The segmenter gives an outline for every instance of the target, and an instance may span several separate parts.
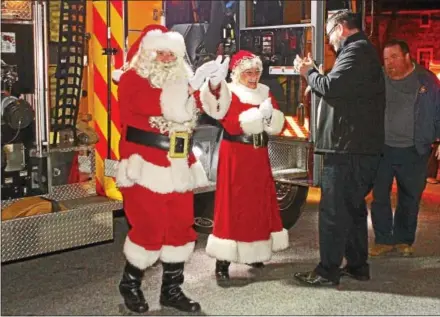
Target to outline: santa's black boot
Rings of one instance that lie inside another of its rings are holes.
[[[142,279],[144,274],[144,270],[139,269],[128,262],[127,262],[125,266],[123,275],[119,285],[119,289],[120,293],[124,299],[124,303],[128,309],[137,313],[142,313],[147,312],[149,308],[143,293],[141,289],[140,290]]]
[[[216,262],[215,275],[218,282],[228,281],[230,277],[229,276],[229,269],[230,263],[229,261],[217,260]]]
[[[163,263],[163,276],[161,289],[160,302],[162,306],[172,307],[185,312],[197,312],[201,309],[200,304],[188,298],[183,292],[180,286],[184,281],[184,277],[183,273],[184,267],[184,263],[182,262],[180,263]]]

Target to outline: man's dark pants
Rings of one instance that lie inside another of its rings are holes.
[[[345,255],[347,266],[354,270],[368,271],[368,236],[367,219],[368,213],[365,198],[372,188],[379,164],[380,156],[370,155],[338,154],[324,154],[319,219],[320,262],[315,270],[318,274],[332,281],[339,282],[340,274],[339,268]]]
[[[435,143],[437,144],[434,144],[431,151],[431,155],[429,157],[428,164],[427,177],[429,177],[434,179],[438,178],[437,177],[439,166],[439,162],[436,156],[435,155],[437,150],[440,145],[439,143]]]
[[[392,245],[397,244],[407,244],[412,245],[415,240],[420,199],[426,185],[427,169],[429,154],[419,155],[415,147],[400,148],[385,146],[384,155],[380,163],[378,173],[373,190],[373,200],[371,208],[372,221],[375,234],[375,243]],[[391,207],[390,195],[394,177],[396,178],[397,184],[398,200],[393,222],[393,215]]]

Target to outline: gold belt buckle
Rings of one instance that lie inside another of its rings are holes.
[[[172,158],[186,158],[188,155],[189,148],[190,134],[187,132],[172,132],[170,135],[170,142],[169,157]]]
[[[253,134],[253,144],[254,148],[259,148],[263,147],[263,133],[259,133],[257,134]]]

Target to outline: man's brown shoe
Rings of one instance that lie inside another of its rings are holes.
[[[413,255],[414,251],[413,247],[407,244],[397,244],[396,247],[397,251],[403,256],[408,257]]]
[[[369,251],[369,255],[372,256],[377,256],[384,255],[393,251],[394,250],[394,246],[393,245],[379,244],[375,244],[374,246],[370,247]]]

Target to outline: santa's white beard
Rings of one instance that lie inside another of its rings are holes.
[[[141,77],[147,78],[153,86],[158,88],[162,88],[164,84],[169,81],[175,81],[183,79],[189,79],[192,75],[192,71],[190,67],[182,58],[178,58],[174,61],[169,63],[159,62],[155,60],[155,54],[140,54],[136,59],[132,66]]]
[[[149,77],[150,83],[156,87],[161,88],[165,82],[170,81],[176,81],[180,79],[189,79],[188,73],[183,63],[178,63],[177,61],[169,63],[165,63],[153,61],[150,65]]]

